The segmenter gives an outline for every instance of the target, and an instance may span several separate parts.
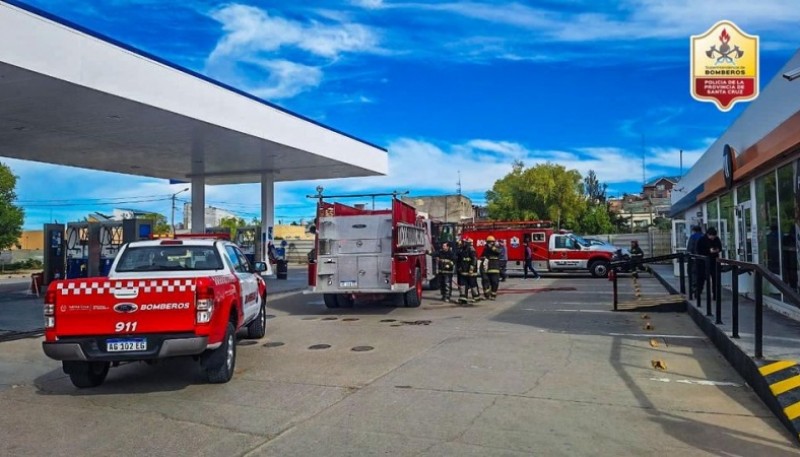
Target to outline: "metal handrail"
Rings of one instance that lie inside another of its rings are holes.
[[[722,325],[721,278],[724,264],[730,266],[733,277],[732,286],[731,314],[732,320],[732,338],[739,338],[739,283],[738,279],[739,275],[746,272],[754,274],[754,297],[755,301],[754,334],[755,358],[763,358],[763,280],[765,279],[783,294],[785,300],[791,302],[800,308],[800,294],[793,290],[776,275],[760,264],[724,258],[714,258],[713,262],[718,266],[714,269],[713,285],[716,308],[712,314],[712,272],[710,268],[702,268],[706,276],[703,280],[706,294],[706,316],[711,317],[715,315],[715,325]],[[668,255],[646,258],[613,261],[609,265],[612,271],[614,309],[616,312],[618,303],[617,284],[617,271],[627,267],[634,267],[638,265],[675,259],[679,260],[680,274],[680,294],[686,294],[688,277],[685,266],[701,263],[705,266],[712,261],[711,257],[697,254],[683,253],[677,253]],[[697,308],[702,307],[701,294],[695,293],[696,304]],[[689,286],[688,301],[692,300],[693,291]],[[695,268],[694,272],[695,276],[700,270]],[[700,278],[695,277],[695,282]]]
[[[800,294],[789,288],[783,280],[774,273],[768,270],[762,265],[749,262],[745,262],[731,259],[717,258],[717,263],[735,265],[742,269],[758,271],[762,276],[765,279],[775,287],[783,294],[785,299],[788,296],[795,305],[800,306]]]

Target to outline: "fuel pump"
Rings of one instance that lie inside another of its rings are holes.
[[[107,276],[110,270],[114,260],[118,252],[124,241],[123,232],[123,221],[104,221],[100,223],[98,235],[100,259],[99,272],[99,276]]]
[[[89,248],[89,222],[73,222],[67,224],[65,235],[66,247],[66,279],[88,277]]]
[[[236,230],[235,242],[253,265],[257,260],[256,255],[259,251],[259,242],[258,244],[260,230],[261,230],[260,226],[246,226],[240,227]]]
[[[64,279],[65,265],[65,255],[64,224],[44,224],[44,257],[43,262],[44,270],[43,285],[47,285],[54,280]]]

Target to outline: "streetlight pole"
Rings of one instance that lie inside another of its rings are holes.
[[[186,188],[182,190],[172,194],[171,198],[172,202],[171,224],[172,232],[172,236],[175,237],[175,225],[174,221],[176,208],[176,196],[181,193],[185,192],[189,190],[189,188]]]

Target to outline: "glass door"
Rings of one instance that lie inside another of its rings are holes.
[[[751,201],[740,203],[736,206],[737,224],[737,238],[738,242],[737,255],[737,260],[748,262],[753,262],[752,245],[752,228]]]
[[[689,232],[688,226],[685,220],[673,220],[671,243],[671,253],[682,253],[686,251],[686,247],[688,242]],[[679,277],[680,271],[679,262],[677,258],[673,260],[674,270],[674,275]]]

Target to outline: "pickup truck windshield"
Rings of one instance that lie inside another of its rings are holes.
[[[223,263],[216,249],[211,246],[185,246],[181,245],[167,246],[154,246],[130,247],[123,251],[115,270],[117,272],[158,271],[182,271],[215,270],[223,269]]]
[[[591,243],[590,243],[581,237],[577,235],[572,234],[571,236],[575,239],[578,243],[579,244],[584,247],[587,247],[591,245]]]

